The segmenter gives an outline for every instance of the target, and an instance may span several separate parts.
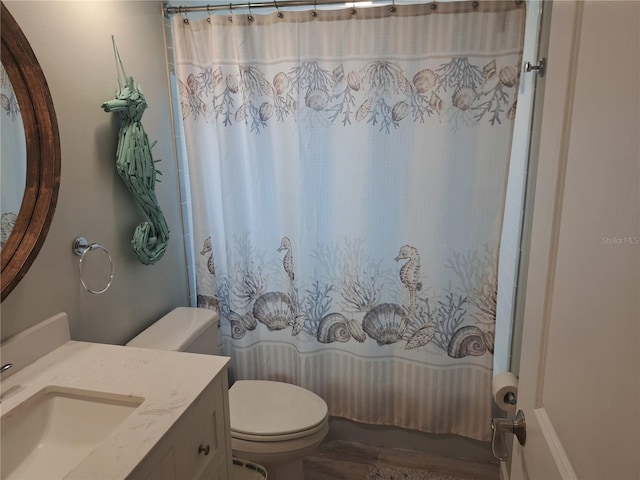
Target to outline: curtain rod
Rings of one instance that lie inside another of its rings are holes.
[[[207,12],[207,13],[224,10],[225,11],[232,11],[236,9],[245,9],[274,8],[278,9],[280,8],[306,6],[339,5],[349,6],[350,4],[354,9],[360,3],[370,6],[377,3],[382,4],[396,3],[388,0],[385,1],[357,0],[351,2],[343,0],[317,0],[313,1],[307,0],[282,0],[279,2],[275,0],[267,2],[232,3],[221,5],[179,6],[165,6],[164,11],[166,17],[173,14],[185,14],[191,12]],[[438,8],[434,0],[432,0],[432,9]]]
[[[515,0],[511,2],[487,1],[482,3],[478,0],[462,1],[449,1],[425,0],[418,0],[414,2],[397,4],[395,0],[280,0],[262,1],[242,3],[236,3],[190,6],[170,6],[166,3],[163,8],[165,17],[175,14],[186,14],[190,12],[203,12],[210,13],[218,11],[248,10],[264,8],[274,8],[278,10],[282,8],[308,6],[341,5],[351,8],[353,14],[357,6],[391,5],[390,9],[393,13],[398,5],[428,5],[431,10],[436,11],[441,6],[448,8],[456,8],[460,5],[466,5],[468,9],[476,10],[484,8],[493,9],[492,4],[500,3],[506,5],[510,4],[518,7],[524,5],[524,0]]]

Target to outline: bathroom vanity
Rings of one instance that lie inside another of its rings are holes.
[[[14,364],[3,373],[1,411],[2,448],[1,477],[7,479],[43,476],[63,479],[228,479],[231,466],[227,372],[228,358],[222,357],[70,341],[66,314],[60,314],[5,342],[1,348],[2,365]]]

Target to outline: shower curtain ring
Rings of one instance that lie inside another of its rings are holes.
[[[182,10],[180,13],[184,16],[183,21],[184,24],[189,24],[189,20],[187,14],[187,7],[179,7],[179,9],[182,8]]]
[[[352,4],[352,9],[351,7],[350,12],[353,16],[354,15],[357,13],[355,6],[356,8],[356,3],[355,0]]]
[[[283,18],[283,16],[282,12],[279,11],[279,7],[276,0],[273,1],[274,5],[277,11],[277,17],[279,18]]]
[[[254,16],[252,14],[251,8],[251,4],[249,0],[248,4],[248,8],[249,12],[248,19],[251,23],[252,22],[254,21]]]
[[[312,10],[311,15],[312,17],[316,17],[317,15],[317,10],[316,12],[317,6],[317,0],[314,0],[314,9]]]
[[[233,7],[231,1],[229,4],[229,12],[228,21],[231,22],[233,21],[233,16],[232,18],[233,12],[232,13]]]
[[[207,18],[207,22],[210,23],[211,23],[210,12],[210,6],[208,3],[206,6]]]
[[[393,13],[396,11],[395,0],[392,0],[392,5],[389,9],[390,12]]]

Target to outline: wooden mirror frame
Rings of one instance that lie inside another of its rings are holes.
[[[22,117],[25,133],[27,161],[25,190],[21,206],[13,229],[1,251],[1,301],[5,298],[23,277],[33,262],[43,244],[51,223],[55,209],[59,189],[61,154],[58,127],[52,99],[44,74],[23,32],[4,4],[2,2],[0,14],[1,60],[15,93]]]

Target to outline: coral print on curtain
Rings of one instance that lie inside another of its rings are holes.
[[[387,134],[405,122],[423,122],[433,116],[437,121],[460,125],[471,126],[484,120],[493,125],[515,117],[515,89],[518,78],[518,68],[514,65],[503,66],[498,70],[495,58],[483,65],[471,64],[468,57],[454,57],[445,63],[433,61],[433,69],[426,67],[415,74],[411,81],[407,78],[407,71],[400,62],[378,60],[367,63],[358,70],[345,72],[344,65],[320,64],[316,61],[305,62],[292,68],[290,72],[278,72],[270,82],[260,66],[239,65],[238,72],[224,75],[220,66],[203,68],[201,72],[189,74],[185,81],[178,81],[183,115],[230,127],[237,122],[249,125],[251,132],[259,133],[271,123],[283,122],[290,117],[295,121],[300,117],[314,125],[340,124],[344,126],[357,122],[366,122]],[[299,106],[297,99],[304,99]]]
[[[457,2],[432,9],[427,5],[363,8],[352,14],[349,9],[261,15],[212,16],[202,20],[174,18],[175,65],[188,169],[198,306],[219,310],[225,353],[231,356],[235,378],[279,380],[302,385],[325,398],[332,414],[367,423],[394,425],[429,432],[458,434],[486,441],[490,436],[492,359],[497,289],[497,263],[514,113],[516,108],[525,8],[513,2]]]

